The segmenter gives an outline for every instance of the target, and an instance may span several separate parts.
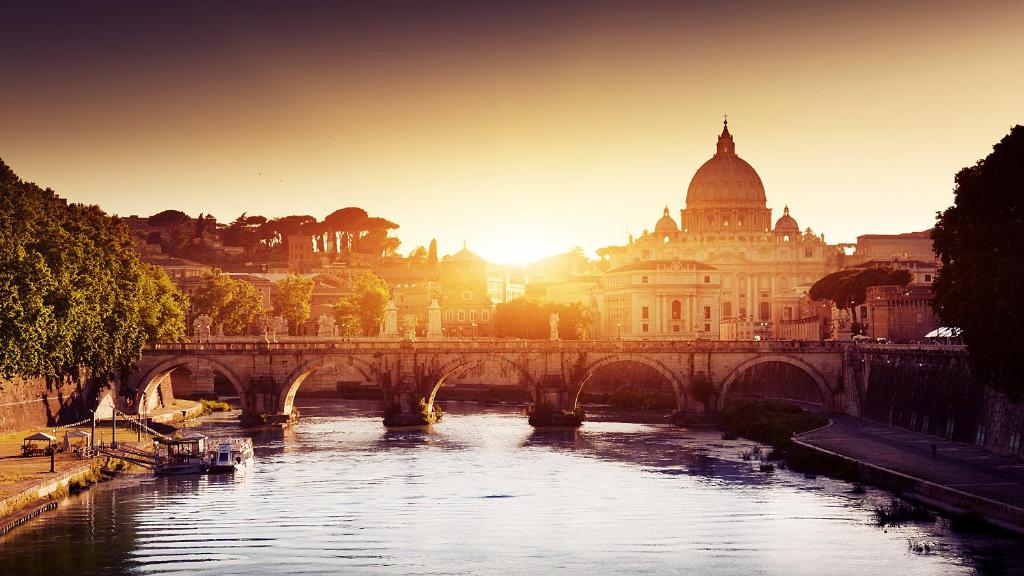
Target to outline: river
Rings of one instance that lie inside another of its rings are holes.
[[[255,434],[257,466],[242,475],[166,478],[140,477],[137,481],[93,488],[0,540],[0,572],[4,575],[113,574],[494,574],[863,574],[867,575],[1012,574],[1024,564],[1021,542],[989,534],[968,536],[952,533],[946,522],[881,528],[874,522],[873,508],[889,498],[881,491],[853,494],[848,483],[782,470],[764,474],[740,457],[753,443],[721,440],[717,433],[686,431],[663,425],[591,422],[576,432],[535,432],[513,408],[483,408],[469,404],[448,405],[446,418],[430,432],[385,432],[371,402],[320,402],[299,406],[303,416],[291,429]],[[238,433],[227,420],[202,424],[213,435]]]

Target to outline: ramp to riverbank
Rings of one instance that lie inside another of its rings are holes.
[[[833,423],[829,426],[794,437],[794,443],[855,462],[868,480],[931,505],[957,512],[972,512],[1000,526],[1024,533],[1024,460],[989,453],[978,447],[843,415],[832,415]],[[936,448],[933,458],[932,445]]]

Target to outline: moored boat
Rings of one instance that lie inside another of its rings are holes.
[[[252,442],[247,438],[231,438],[218,441],[214,447],[209,451],[208,471],[212,473],[234,472],[254,465],[254,456]]]
[[[207,451],[207,437],[198,433],[190,431],[175,438],[158,440],[166,447],[164,451],[157,450],[153,472],[158,475],[175,475],[200,474],[206,471],[208,466]]]

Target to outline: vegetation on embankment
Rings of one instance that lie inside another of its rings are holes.
[[[793,435],[819,428],[827,424],[829,419],[808,412],[797,406],[779,401],[769,400],[755,400],[737,399],[728,401],[721,415],[721,427],[726,434],[743,437],[771,445],[781,457],[792,447],[791,439]]]
[[[724,437],[743,437],[770,445],[773,449],[767,456],[768,460],[784,459],[789,468],[811,474],[822,474],[854,482],[860,482],[860,474],[855,463],[792,443],[792,436],[827,425],[829,419],[808,412],[797,406],[780,401],[736,399],[727,402],[720,421]]]
[[[215,400],[201,399],[198,401],[202,404],[203,408],[202,414],[204,415],[219,412],[226,412],[231,410],[231,406],[225,402]]]

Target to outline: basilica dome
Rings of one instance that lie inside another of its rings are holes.
[[[721,207],[753,207],[762,208],[766,206],[766,197],[764,187],[759,176],[752,166],[736,155],[733,138],[728,129],[726,121],[722,132],[718,139],[716,154],[698,169],[691,180],[686,197],[686,208]]]
[[[797,222],[791,215],[790,217],[788,206],[785,206],[783,216],[778,219],[775,224],[774,231],[781,234],[799,234],[800,230]]]
[[[663,215],[656,224],[655,229],[655,234],[673,234],[678,232],[679,228],[674,219],[671,218],[667,205],[664,210]]]

